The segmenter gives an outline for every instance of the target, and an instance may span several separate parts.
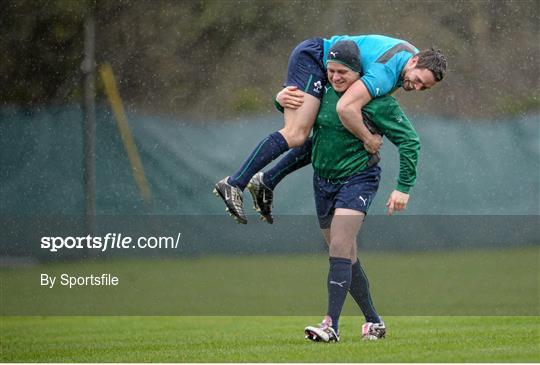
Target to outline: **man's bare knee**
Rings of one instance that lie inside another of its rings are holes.
[[[285,128],[279,131],[283,136],[287,142],[288,146],[291,148],[298,147],[303,145],[307,139],[309,135],[309,130],[306,131],[304,130],[288,128]]]
[[[350,258],[351,252],[351,247],[350,243],[343,239],[337,238],[332,238],[330,243],[330,247],[329,252],[331,257],[335,257]]]

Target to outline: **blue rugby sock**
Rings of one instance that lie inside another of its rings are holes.
[[[229,178],[228,183],[241,189],[244,190],[252,176],[258,172],[280,155],[289,149],[288,145],[282,134],[276,131],[261,141],[244,162],[238,171]]]
[[[365,316],[366,322],[379,323],[381,320],[374,307],[371,297],[368,279],[366,275],[358,258],[351,268],[352,272],[351,284],[349,290],[349,292],[360,308]]]
[[[339,319],[351,282],[351,260],[343,258],[330,257],[330,266],[327,285],[328,291],[328,310],[327,314],[332,318],[332,326],[337,333],[339,325]]]
[[[278,183],[286,176],[291,173],[311,163],[312,142],[312,138],[308,138],[302,146],[291,149],[276,165],[267,171],[264,172],[263,179],[263,183],[268,187],[273,190]]]

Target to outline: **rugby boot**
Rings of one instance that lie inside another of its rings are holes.
[[[365,323],[362,327],[362,339],[365,340],[378,340],[385,337],[386,333],[386,328],[384,322],[380,321],[382,322],[377,323],[373,323],[369,322]]]
[[[221,198],[224,202],[226,206],[225,210],[233,217],[237,223],[247,224],[247,219],[244,211],[243,202],[242,191],[237,187],[233,186],[228,183],[228,177],[225,178],[216,183],[213,191],[215,195]]]
[[[331,325],[331,321],[330,317],[326,316],[321,323],[317,326],[309,326],[305,327],[304,331],[306,339],[316,342],[339,342],[339,334],[335,331]]]
[[[266,186],[263,181],[263,172],[259,172],[252,177],[247,187],[250,192],[252,196],[254,205],[254,209],[260,214],[262,220],[264,220],[270,224],[274,223],[273,222],[272,210],[273,204],[273,190]]]

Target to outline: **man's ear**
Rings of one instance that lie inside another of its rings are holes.
[[[411,58],[411,62],[410,64],[412,67],[416,67],[417,63],[418,63],[419,57],[420,56],[416,55]]]

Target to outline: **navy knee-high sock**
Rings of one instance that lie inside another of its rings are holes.
[[[286,176],[291,173],[311,163],[312,142],[312,138],[308,138],[302,146],[291,149],[284,157],[280,159],[276,165],[267,171],[264,172],[263,179],[263,183],[268,187],[273,190],[278,183]]]
[[[258,172],[280,155],[289,149],[288,145],[282,134],[276,131],[261,141],[244,162],[238,171],[229,178],[228,183],[241,189],[244,190],[252,176]]]
[[[349,290],[350,293],[362,311],[367,322],[377,323],[381,321],[379,316],[374,307],[371,297],[368,279],[366,275],[358,258],[351,268],[352,273],[351,284]]]
[[[339,319],[351,281],[351,260],[343,258],[330,257],[330,266],[327,285],[328,291],[328,310],[327,314],[332,318],[332,326],[337,332],[339,327]]]

